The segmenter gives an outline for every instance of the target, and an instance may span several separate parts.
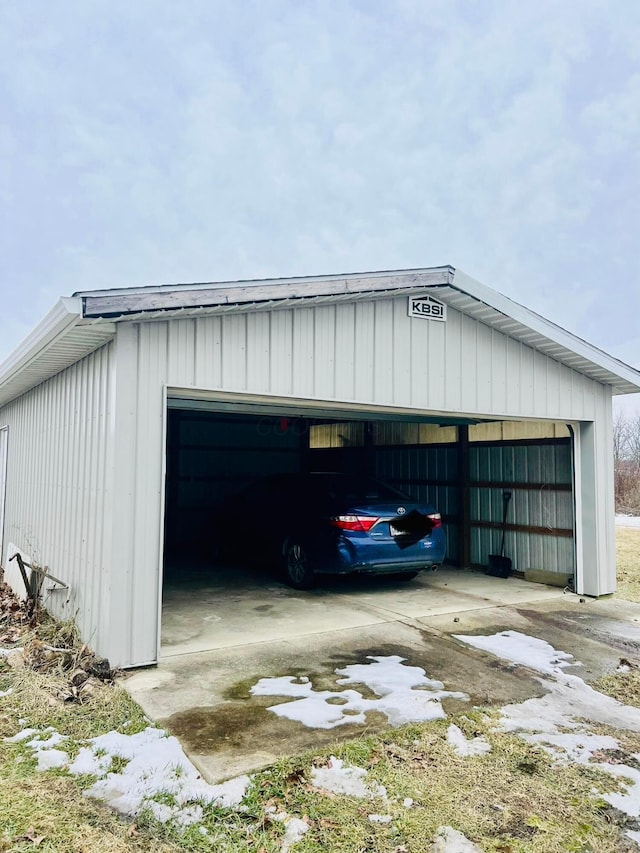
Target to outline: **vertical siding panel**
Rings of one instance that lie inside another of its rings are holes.
[[[547,399],[546,403],[548,416],[555,418],[558,417],[562,409],[561,402],[561,396],[560,363],[551,358],[547,358]]]
[[[355,304],[350,304],[340,305],[336,312],[336,328],[335,395],[337,399],[352,400],[357,396],[356,387],[358,383],[358,372],[355,360]]]
[[[437,321],[424,321],[428,328],[429,335],[428,342],[428,353],[425,368],[428,373],[429,391],[428,403],[430,409],[441,410],[445,408],[445,390],[448,379],[449,368],[445,360],[445,324]]]
[[[166,353],[166,338],[168,330],[155,324],[147,324],[140,329],[138,355],[136,439],[137,453],[134,499],[135,513],[135,526],[132,545],[131,606],[129,610],[128,632],[130,636],[129,660],[150,662],[156,659],[158,628],[158,605],[161,582],[161,514],[163,482],[161,475],[165,450],[162,442],[163,432],[163,386],[167,372]],[[192,347],[188,355],[193,357],[195,341],[186,328]],[[182,364],[192,363],[192,357],[187,357]]]
[[[266,312],[255,312],[247,315],[246,359],[247,363],[247,386],[249,390],[257,388],[270,388],[270,314]]]
[[[507,413],[507,349],[508,339],[502,334],[492,329],[491,340],[491,381],[492,411],[500,413]]]
[[[505,368],[505,391],[506,401],[505,412],[511,412],[516,406],[519,410],[521,399],[520,395],[521,391],[520,387],[521,381],[521,360],[522,344],[511,338],[506,338],[506,344],[505,359],[506,363]]]
[[[132,648],[133,639],[131,623],[132,610],[138,603],[133,601],[134,547],[138,522],[137,513],[138,507],[135,497],[139,433],[137,427],[138,419],[147,416],[140,409],[137,402],[140,391],[138,367],[141,327],[138,323],[118,325],[115,353],[116,386],[115,390],[113,471],[114,487],[114,502],[111,532],[111,569],[118,568],[109,579],[109,590],[111,617],[111,648],[117,661],[127,661]]]
[[[536,415],[543,418],[547,416],[549,412],[547,376],[547,365],[550,359],[542,353],[535,351],[533,367],[534,373],[534,390],[533,401],[534,411]]]
[[[177,385],[190,386],[195,384],[195,337],[196,321],[192,319],[185,319],[181,320],[173,320],[167,323],[168,337],[168,368],[173,382]],[[144,328],[152,324],[143,324]]]
[[[292,356],[293,350],[293,318],[292,311],[274,311],[271,315],[271,330],[269,351],[271,386],[274,393],[284,395],[291,394],[293,385]]]
[[[314,347],[313,337],[314,333],[314,322],[313,309],[306,308],[294,309],[293,316],[293,391],[295,396],[314,396],[315,390],[313,383],[314,377],[313,357]]]
[[[573,370],[571,370],[570,379],[570,385],[569,389],[571,396],[571,409],[576,419],[583,419],[585,415],[585,411],[583,391],[583,387],[580,374]]]
[[[414,363],[412,357],[412,338],[413,324],[408,316],[406,300],[402,299],[395,299],[391,305],[393,314],[392,319],[393,324],[392,333],[393,355],[393,402],[402,406],[410,406],[412,398],[412,384],[414,376]],[[416,373],[426,372],[426,367],[422,358],[415,363]]]
[[[477,412],[493,412],[492,405],[492,329],[477,321],[476,326],[476,345],[475,358],[472,363],[475,374]]]
[[[374,335],[374,302],[356,302],[355,307],[355,365],[358,378],[356,399],[364,401],[371,401],[374,397],[375,366],[374,355],[375,348]]]
[[[393,358],[393,328],[390,315],[391,305],[389,300],[375,301],[374,322],[374,350],[373,354],[374,376],[374,399],[391,403],[393,399],[394,369]]]
[[[478,368],[477,345],[477,322],[461,314],[460,345],[461,354],[460,358],[461,366],[460,378],[461,396],[461,409],[465,411],[478,412],[477,378]]]
[[[446,373],[445,386],[445,409],[452,411],[460,411],[462,407],[462,401],[463,395],[462,390],[463,372],[468,371],[471,367],[463,361],[463,351],[461,343],[463,320],[462,316],[459,312],[449,310],[446,323],[444,325],[445,331],[445,348],[444,369]]]
[[[232,390],[245,390],[247,386],[247,317],[244,313],[237,315],[223,315],[222,320],[222,355],[223,387]]]
[[[533,374],[533,350],[526,346],[522,345],[520,355],[520,381],[519,385],[520,411],[524,417],[535,415],[532,405],[534,391]]]
[[[204,317],[196,320],[195,384],[199,387],[220,387],[221,381],[221,317]]]
[[[336,306],[330,305],[314,309],[314,353],[313,357],[314,373],[314,396],[326,399],[332,399],[335,395],[335,326]]]
[[[410,323],[411,332],[410,336],[411,390],[410,405],[425,409],[429,407],[430,393],[430,382],[434,371],[443,367],[437,368],[429,362],[429,337],[431,322],[418,319],[412,320],[407,317]],[[396,373],[403,371],[403,366],[398,362]]]

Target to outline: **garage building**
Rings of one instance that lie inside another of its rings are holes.
[[[441,511],[448,536],[447,561],[464,569],[483,567],[499,551],[505,491],[512,494],[504,548],[518,573],[537,568],[556,573],[580,593],[596,597],[615,591],[612,395],[640,392],[640,373],[499,293],[449,266],[429,269],[262,281],[166,286],[83,292],[62,299],[0,369],[0,531],[6,580],[19,591],[23,584],[11,555],[18,549],[64,583],[44,582],[46,606],[58,618],[75,618],[84,640],[118,667],[152,664],[159,658],[163,575],[206,555],[208,512],[258,474],[317,470],[364,471],[434,504]]]

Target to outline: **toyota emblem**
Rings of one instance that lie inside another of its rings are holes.
[[[406,508],[402,506],[399,506],[396,511],[398,515],[402,515],[406,514]]]

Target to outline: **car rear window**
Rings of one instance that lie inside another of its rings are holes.
[[[332,502],[343,504],[363,504],[383,502],[395,502],[400,498],[407,500],[407,495],[391,487],[372,479],[359,477],[327,475],[311,475],[310,483],[317,486],[317,490],[325,493]]]

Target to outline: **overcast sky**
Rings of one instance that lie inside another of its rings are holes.
[[[465,0],[184,0],[107,0],[5,0],[0,6],[0,362],[61,296],[83,289],[454,265],[638,368],[640,364],[640,1],[606,0]]]

